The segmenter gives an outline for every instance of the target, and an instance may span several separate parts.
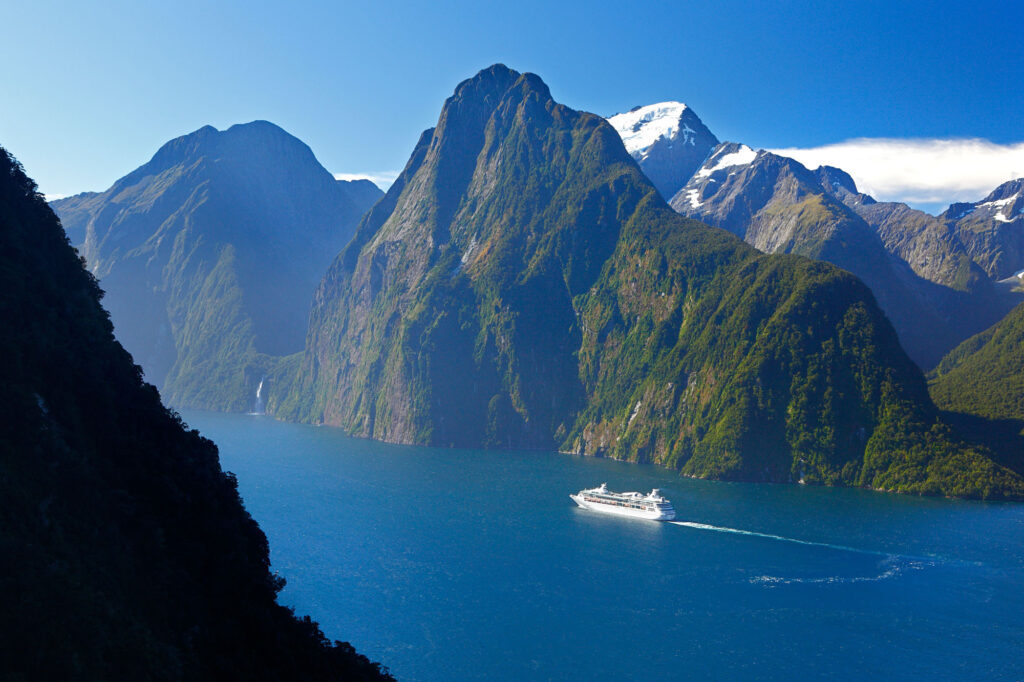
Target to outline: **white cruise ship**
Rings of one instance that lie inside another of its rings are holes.
[[[667,521],[675,518],[675,511],[671,502],[659,494],[659,489],[654,489],[648,496],[637,492],[616,493],[608,490],[605,483],[597,488],[581,490],[578,494],[570,496],[580,507],[595,511],[623,516],[653,520]]]

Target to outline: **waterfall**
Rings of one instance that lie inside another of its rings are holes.
[[[266,377],[264,375],[260,381],[257,388],[255,398],[255,403],[253,411],[253,414],[260,415],[265,414],[265,404],[263,396],[263,388]]]

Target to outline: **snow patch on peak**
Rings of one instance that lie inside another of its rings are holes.
[[[672,139],[680,132],[680,118],[687,108],[685,104],[678,102],[665,102],[635,108],[628,112],[615,115],[607,119],[620,135],[628,152],[635,157],[645,157],[651,146],[661,138]],[[695,145],[695,131],[684,124],[682,131],[682,143]]]
[[[979,207],[987,207],[1002,208],[1016,200],[1019,196],[1021,195],[1017,194],[1010,197],[999,200],[995,200],[982,203],[978,204]]]
[[[703,203],[699,201],[699,189],[694,188],[687,190],[686,195],[690,203],[692,209],[697,209],[701,207]]]
[[[461,264],[464,265],[468,262],[477,245],[477,239],[474,234],[466,250],[461,257]]]
[[[723,148],[717,155],[713,155],[697,173],[697,177],[704,178],[709,176],[719,170],[730,167],[739,166],[745,166],[751,164],[757,156],[757,152],[745,145],[739,145],[738,149],[730,153],[721,154],[728,148]]]
[[[1015,221],[1020,215],[1014,218],[1008,218],[1004,213],[1005,208],[1020,198],[1020,193],[1019,193],[1003,199],[990,201],[978,204],[978,208],[988,208],[997,209],[993,219],[997,221],[1007,223]],[[1024,214],[1024,207],[1022,207],[1018,214]]]

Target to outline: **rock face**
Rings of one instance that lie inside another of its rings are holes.
[[[148,163],[123,178],[105,192],[74,196],[52,203],[68,233],[107,292],[106,300],[118,337],[172,404],[182,407],[243,411],[251,409],[258,384],[267,369],[267,355],[283,355],[302,350],[313,290],[331,260],[349,240],[360,217],[383,193],[368,181],[338,182],[319,164],[307,146],[273,124],[259,121],[218,131],[209,126],[165,144]]]
[[[671,199],[670,204],[677,212],[728,230],[765,253],[796,253],[822,259],[823,254],[840,255],[847,242],[854,241],[862,248],[868,247],[862,224],[823,190],[816,176],[794,160],[734,143],[721,143],[683,188]]]
[[[766,253],[793,253],[825,260],[852,272],[869,285],[912,358],[922,367],[931,368],[954,346],[997,321],[1024,297],[1024,293],[994,283],[1024,268],[1024,181],[1003,185],[981,203],[957,205],[938,218],[898,203],[881,203],[858,191],[852,178],[839,168],[822,167],[812,172],[793,160],[735,143],[720,143],[685,105],[671,102],[641,107],[609,119],[640,166],[678,213],[729,230]]]
[[[641,166],[647,176],[666,200],[672,197],[689,179],[719,142],[692,109],[679,102],[665,102],[636,108],[607,119],[621,136],[627,150]]]
[[[948,349],[1002,316],[1010,308],[979,267],[973,263],[951,229],[937,219],[900,204],[880,203],[858,192],[852,179],[839,169],[823,167],[813,173],[795,160],[733,143],[720,144],[682,190],[673,197],[670,205],[681,214],[727,229],[766,253],[793,253],[828,261],[852,272],[868,284],[900,335],[901,342],[913,359],[924,368],[934,366]]]
[[[994,279],[1001,280],[1011,277],[1024,270],[1024,177],[1000,185],[987,197],[980,202],[954,204],[939,217],[953,226],[957,235],[972,258]]]
[[[497,65],[460,84],[441,112],[437,127],[424,133],[401,176],[360,225],[356,236],[332,265],[316,294],[306,354],[297,364],[289,390],[270,393],[267,407],[281,416],[337,425],[356,435],[396,442],[480,447],[542,447],[665,464],[692,475],[733,479],[818,482],[956,495],[1017,495],[1020,477],[952,439],[938,421],[919,370],[908,359],[867,287],[834,266],[794,256],[763,255],[725,231],[683,218],[669,208],[630,157],[616,131],[603,119],[556,104],[541,79]]]
[[[946,221],[898,202],[878,202],[868,195],[859,192],[849,175],[837,168],[822,166],[815,171],[824,189],[854,211],[877,232],[887,250],[905,263],[921,278],[956,291],[984,294],[991,291],[991,284],[984,270],[972,260],[965,245],[960,240],[954,227]]]
[[[0,642],[5,680],[362,680],[391,679],[346,645],[330,646],[313,622],[296,619],[274,596],[284,582],[270,573],[266,538],[241,505],[232,476],[221,471],[216,448],[162,406],[155,388],[142,382],[139,369],[114,338],[95,280],[85,271],[56,218],[19,166],[0,148],[0,300],[3,391],[0,396],[4,425],[0,432],[0,583],[3,594],[4,635]]]

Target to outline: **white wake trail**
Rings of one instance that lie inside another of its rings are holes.
[[[764,575],[751,578],[750,582],[773,586],[800,583],[823,584],[836,584],[870,582],[885,580],[898,576],[905,569],[919,570],[928,566],[934,566],[939,560],[935,557],[915,557],[880,551],[863,549],[842,545],[804,540],[766,533],[685,521],[672,521],[671,524],[695,529],[757,537],[778,541],[808,546],[812,546],[847,552],[883,557],[880,567],[885,567],[879,575],[863,576],[788,577],[770,576]]]
[[[822,547],[836,550],[887,557],[897,557],[897,554],[856,548],[847,546],[803,540],[778,535],[699,523],[686,521],[670,521],[675,525],[704,530],[758,537],[804,545]]]

